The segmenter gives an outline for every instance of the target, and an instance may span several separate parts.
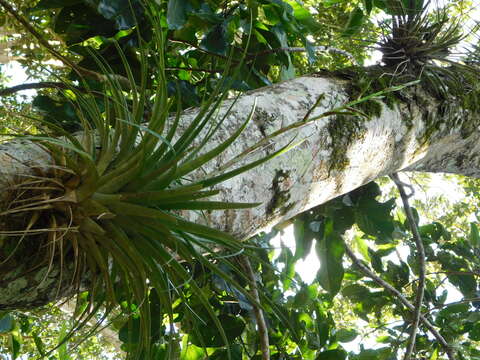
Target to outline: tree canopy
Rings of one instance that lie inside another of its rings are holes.
[[[20,298],[16,307],[0,309],[0,354],[6,359],[28,358],[69,359],[123,357],[138,359],[313,359],[317,360],[422,359],[480,359],[480,292],[479,184],[475,178],[450,178],[465,196],[456,202],[443,195],[430,202],[420,196],[422,187],[405,184],[395,175],[363,186],[247,239],[238,239],[225,232],[183,219],[184,212],[196,211],[206,219],[212,211],[237,211],[257,204],[209,201],[218,191],[215,186],[299,145],[300,139],[256,161],[234,162],[234,167],[198,177],[193,183],[189,175],[201,173],[204,164],[223,153],[241,134],[248,121],[231,130],[227,140],[212,149],[209,142],[225,119],[214,115],[223,100],[310,72],[349,80],[350,102],[334,113],[345,118],[374,116],[381,111],[380,101],[392,107],[415,96],[411,88],[419,88],[441,103],[444,113],[459,108],[476,115],[480,93],[476,25],[470,14],[472,1],[447,1],[443,4],[420,0],[259,0],[219,1],[176,0],[148,2],[140,0],[70,0],[0,1],[3,32],[12,43],[11,52],[31,76],[32,83],[0,89],[2,102],[0,131],[8,139],[19,136],[41,144],[50,152],[56,166],[47,169],[32,167],[33,175],[12,184],[8,201],[0,207],[0,273],[10,275],[14,268],[40,278],[32,291],[42,291],[42,284],[51,280],[53,264],[60,264],[60,280],[50,286],[56,293],[77,299],[68,312],[62,302],[33,308]],[[312,282],[303,280],[298,265],[315,254],[321,264]],[[178,124],[183,110],[199,107],[199,114],[184,130]],[[19,98],[18,92],[27,89],[38,89],[33,98]],[[429,178],[421,175],[412,178],[428,189]],[[293,243],[278,239],[293,228]],[[285,206],[279,189],[273,208]],[[378,63],[372,65],[372,51],[378,51]],[[8,275],[0,288],[8,293]]]

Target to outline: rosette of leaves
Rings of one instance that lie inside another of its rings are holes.
[[[99,310],[107,312],[120,304],[132,310],[140,320],[140,341],[133,354],[136,358],[149,358],[151,313],[148,303],[152,287],[162,310],[160,322],[174,323],[172,302],[182,298],[182,287],[188,286],[209,313],[224,342],[228,346],[227,336],[205,296],[194,280],[188,264],[198,263],[230,282],[235,281],[215,264],[215,247],[235,253],[243,250],[243,245],[239,239],[219,230],[183,219],[178,210],[215,210],[248,208],[259,204],[230,203],[207,200],[218,193],[213,186],[254,167],[288,150],[290,145],[266,157],[218,174],[187,181],[189,175],[220,154],[237,139],[253,114],[253,108],[247,120],[223,142],[204,150],[212,135],[226,117],[228,112],[218,119],[214,116],[227,94],[218,88],[212,97],[204,102],[194,119],[180,132],[180,107],[172,113],[172,104],[181,104],[180,100],[168,95],[165,78],[162,29],[157,25],[155,53],[158,71],[153,95],[147,88],[147,53],[143,49],[139,55],[143,70],[141,79],[134,79],[130,67],[119,47],[131,91],[125,91],[115,77],[106,76],[107,80],[101,101],[97,94],[81,92],[72,87],[68,93],[84,128],[78,136],[63,132],[62,139],[45,136],[27,137],[42,145],[52,159],[51,165],[31,168],[31,174],[18,179],[11,187],[11,198],[0,212],[0,220],[12,249],[2,261],[6,262],[21,253],[20,248],[33,246],[43,252],[34,267],[47,265],[49,270],[56,264],[65,272],[69,271],[68,281],[74,284],[77,294],[87,291],[88,304],[78,318],[80,327]],[[62,132],[56,125],[45,123],[47,129]],[[99,64],[108,75],[108,66],[99,60]],[[62,279],[61,273],[57,291],[63,289]]]
[[[451,21],[446,8],[437,10],[434,14],[428,12],[429,1],[417,0],[392,0],[388,10],[392,15],[390,19],[382,23],[383,30],[383,36],[380,42],[380,50],[383,54],[382,60],[387,66],[398,69],[398,73],[416,70],[416,74],[426,65],[431,64],[433,60],[441,61],[446,59],[450,53],[450,50],[462,40],[461,24]]]
[[[433,11],[429,11],[430,1],[418,0],[391,0],[386,2],[386,12],[391,14],[391,18],[382,22],[381,26],[383,35],[379,43],[379,50],[383,53],[382,60],[385,65],[391,69],[396,82],[405,80],[420,79],[428,91],[441,100],[454,96],[473,103],[478,99],[477,81],[479,73],[478,62],[467,64],[458,56],[459,49],[456,49],[465,37],[461,21],[452,21],[448,7],[437,9]],[[477,26],[469,32],[476,33]],[[474,100],[469,99],[473,96]]]

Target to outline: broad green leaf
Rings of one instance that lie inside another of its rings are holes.
[[[469,332],[469,338],[474,341],[480,341],[480,322],[477,322]]]
[[[309,22],[314,21],[313,17],[310,11],[309,12],[305,6],[306,5],[303,5],[297,1],[293,0],[285,0],[293,9],[293,14],[296,20],[303,23],[304,25],[307,20]],[[313,29],[308,29],[311,30]]]
[[[375,6],[376,7],[382,10],[386,10],[387,5],[386,4],[386,0],[374,0],[373,2]]]
[[[35,7],[32,9],[37,10],[43,10],[57,8],[62,8],[66,6],[69,6],[81,3],[84,1],[82,0],[41,0],[41,1],[37,3]]]
[[[258,9],[262,11],[263,11],[266,20],[265,23],[269,25],[275,25],[281,22],[281,16],[278,14],[279,10],[277,6],[273,5],[265,5]]]
[[[76,44],[94,36],[104,36],[109,37],[114,36],[118,30],[114,21],[106,19],[96,11],[94,7],[87,6],[82,2],[70,6],[64,7],[56,14],[54,22],[54,30],[57,34],[61,35],[68,45]],[[84,65],[81,61],[79,64]]]
[[[231,359],[234,360],[242,360],[243,349],[241,345],[239,344],[232,344],[231,349]],[[226,350],[221,349],[216,351],[211,355],[208,357],[212,360],[222,360],[226,359],[228,354]]]
[[[0,333],[6,333],[11,331],[14,329],[15,323],[13,316],[7,313],[7,314],[0,318]]]
[[[45,121],[59,126],[59,128],[71,132],[79,131],[81,128],[81,120],[77,115],[74,107],[70,102],[54,101],[51,97],[44,95],[38,95],[33,99],[32,105],[43,114],[43,118],[42,122]]]
[[[58,346],[57,352],[59,360],[70,360],[70,356],[68,355],[67,344],[67,340],[64,338],[67,334],[67,325],[68,324],[64,323],[61,328],[59,334],[58,340],[60,344],[59,348]]]
[[[362,301],[362,299],[365,299],[371,296],[371,291],[370,293],[369,289],[364,286],[357,284],[351,284],[353,285],[349,285],[342,289],[342,295],[350,298],[355,302]]]
[[[347,352],[341,349],[335,349],[333,350],[329,350],[319,353],[315,359],[316,360],[345,360],[347,356]]]
[[[201,360],[204,358],[205,352],[203,348],[188,343],[186,339],[190,339],[188,335],[185,335],[184,338],[182,345],[183,348],[180,356],[180,360]]]
[[[383,268],[382,257],[379,253],[377,250],[377,252],[369,248],[368,249],[368,253],[371,260],[371,264],[373,269],[378,272],[382,273],[383,272]]]
[[[173,30],[179,29],[183,27],[187,20],[187,12],[189,11],[190,7],[188,0],[168,0],[167,17],[167,22],[169,29],[175,29]]]
[[[200,43],[200,47],[205,50],[212,53],[221,55],[226,56],[227,54],[229,43],[227,32],[227,24],[223,23],[216,26],[209,31],[205,36]]]
[[[123,327],[119,330],[118,335],[119,340],[126,344],[138,344],[140,339],[140,320],[138,319],[131,319],[125,323]]]
[[[377,244],[387,244],[393,240],[393,233],[395,229],[393,222],[393,216],[391,215],[391,211],[395,205],[395,199],[391,199],[383,204],[374,199],[366,198],[361,198],[355,208],[355,219],[360,229],[366,234],[374,237]]]
[[[335,338],[336,336],[337,341],[344,343],[350,342],[354,340],[359,334],[358,333],[355,329],[341,329],[335,333]]]
[[[425,225],[419,227],[419,232],[421,236],[429,236],[433,242],[435,242],[440,239],[444,235],[446,231],[442,224],[441,224],[437,222],[433,222],[433,223]]]
[[[316,284],[311,284],[313,285],[306,285],[302,286],[295,296],[294,300],[294,304],[295,308],[301,308],[307,306],[313,301],[315,301],[318,295],[318,290]]]
[[[445,307],[441,310],[439,314],[440,316],[444,316],[452,314],[463,313],[467,313],[469,309],[469,304],[463,304],[459,303],[461,304],[455,304],[449,305]]]
[[[17,359],[20,355],[20,351],[22,343],[22,340],[20,336],[16,334],[13,333],[9,335],[11,356],[13,360]]]
[[[45,345],[40,337],[37,332],[33,332],[32,335],[36,348],[41,356],[45,356]]]
[[[391,353],[391,349],[389,348],[380,348],[382,349],[370,350],[372,349],[363,350],[357,355],[356,355],[351,359],[356,360],[387,360],[389,357]]]
[[[371,15],[370,14],[373,8],[373,0],[363,0],[363,1],[367,15]]]
[[[300,258],[304,256],[305,254],[304,246],[305,232],[305,221],[303,220],[299,217],[300,218],[295,218],[293,223],[294,237],[296,246],[295,251],[295,258]]]
[[[447,275],[448,280],[455,286],[460,290],[465,297],[476,297],[477,283],[476,278],[472,275],[456,275],[453,273]],[[447,271],[458,271],[467,270],[469,267],[467,262],[463,259],[454,255],[449,252],[444,251],[440,251],[437,255],[437,261],[442,265],[442,270]]]
[[[403,289],[403,287],[409,283],[409,277],[410,271],[408,266],[405,262],[401,261],[399,266],[391,261],[388,261],[387,267],[387,271],[385,272],[385,276],[392,285],[398,289]]]
[[[203,319],[206,323],[204,327],[201,330],[201,335],[202,339],[199,338],[199,334],[192,333],[189,339],[194,345],[210,347],[221,347],[225,345],[222,337],[215,325],[210,318]],[[240,336],[245,328],[245,324],[241,318],[228,315],[220,315],[219,320],[222,325],[228,340],[231,342]]]
[[[346,37],[350,37],[359,31],[364,22],[365,16],[362,10],[358,7],[356,7],[351,13],[349,19],[345,28],[342,33],[342,36]]]
[[[480,236],[478,228],[476,224],[472,222],[470,224],[470,233],[468,238],[472,246],[476,248],[480,246]]]
[[[115,21],[118,29],[123,30],[129,29],[135,26],[137,21],[140,22],[142,19],[142,15],[144,7],[141,5],[141,1],[137,0],[118,0],[114,1],[108,0],[100,0],[97,6],[97,11],[106,18],[110,19]]]
[[[333,296],[337,294],[340,290],[344,274],[343,261],[343,257],[345,249],[344,246],[344,241],[340,235],[333,231],[333,225],[330,221],[326,226],[325,233],[322,239],[316,241],[316,251],[320,261],[320,268],[317,275],[317,278],[321,286]]]
[[[371,260],[369,249],[368,245],[364,239],[359,236],[355,236],[353,239],[353,245],[354,243],[356,249],[360,252],[363,257],[365,261],[370,262]]]
[[[295,274],[295,264],[296,260],[293,255],[291,249],[286,246],[282,242],[282,250],[280,254],[279,259],[284,265],[281,274],[280,279],[282,283],[284,291],[287,291],[290,287]]]
[[[216,14],[212,9],[207,2],[202,2],[199,9],[192,12],[192,15],[206,21],[211,24],[216,24],[221,23],[224,19],[224,17],[219,14]]]
[[[321,309],[319,305],[317,305],[315,311],[315,317],[317,334],[319,341],[319,346],[322,347],[326,344],[328,340],[330,335],[331,327],[333,327],[333,323],[326,313]]]

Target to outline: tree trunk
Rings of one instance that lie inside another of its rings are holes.
[[[343,106],[351,100],[348,95],[349,81],[329,76],[305,76],[247,93],[238,100],[221,128],[214,137],[213,144],[225,140],[246,118],[256,99],[256,108],[254,118],[237,141],[220,156],[205,167],[203,173],[219,171],[230,159],[262,140],[264,145],[248,155],[246,160],[251,161],[271,153],[292,141],[304,141],[292,150],[248,172],[221,184],[218,201],[261,202],[260,206],[247,210],[233,210],[213,212],[202,218],[192,212],[182,214],[191,220],[202,221],[242,238],[248,237],[263,229],[290,218],[297,214],[356,188],[377,178],[403,169],[436,172],[448,172],[480,177],[480,163],[479,122],[476,115],[450,104],[440,104],[419,88],[404,89],[396,104],[390,108],[384,103],[376,106],[370,102],[372,109],[378,108],[377,114],[368,117],[335,114],[301,122],[319,98],[319,105],[311,112],[309,120]],[[28,171],[33,164],[47,164],[50,158],[39,146],[25,141],[17,141],[0,145],[0,167],[5,175],[0,180],[1,193],[0,203],[8,197],[8,187],[14,178]],[[19,304],[16,299],[35,284],[23,277],[8,282],[4,272],[0,277],[0,309],[38,304],[36,293],[30,292],[27,299]],[[195,108],[181,116],[185,124],[197,113]],[[291,126],[291,130],[268,140],[271,134]],[[57,289],[50,289],[51,299],[56,297]],[[222,105],[223,112],[230,106],[228,101]]]

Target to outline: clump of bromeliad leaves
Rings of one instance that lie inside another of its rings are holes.
[[[18,177],[9,187],[9,197],[0,212],[0,223],[5,237],[1,261],[4,268],[35,255],[29,266],[29,271],[46,269],[41,282],[49,277],[51,271],[60,269],[60,277],[55,289],[58,299],[68,294],[78,296],[75,327],[70,331],[71,335],[90,321],[101,323],[118,305],[129,317],[124,333],[131,346],[126,348],[132,357],[141,359],[160,358],[173,359],[179,347],[174,323],[179,321],[177,305],[182,302],[192,327],[189,331],[202,342],[202,326],[207,322],[216,329],[219,344],[228,346],[231,336],[212,307],[209,299],[194,278],[201,267],[234,286],[253,303],[257,301],[218,264],[227,263],[230,270],[235,269],[226,256],[217,256],[215,249],[221,248],[223,253],[240,253],[245,250],[240,240],[227,233],[181,218],[179,210],[206,211],[224,209],[239,209],[259,205],[246,203],[230,203],[208,200],[219,192],[212,187],[290,149],[289,145],[264,158],[226,170],[220,174],[197,175],[193,181],[186,178],[221,153],[238,138],[253,115],[253,109],[245,122],[222,143],[205,150],[209,140],[228,115],[228,111],[218,114],[218,110],[227,94],[222,83],[202,105],[197,114],[186,127],[179,131],[181,94],[169,95],[164,70],[164,32],[158,18],[151,21],[155,26],[152,43],[140,49],[141,79],[134,78],[129,64],[120,47],[116,45],[128,79],[105,75],[100,103],[97,92],[80,90],[67,83],[71,103],[82,123],[82,133],[71,134],[48,122],[40,124],[45,129],[62,137],[26,136],[28,140],[35,141],[50,157],[51,165],[28,165],[29,173]],[[156,67],[154,91],[146,87],[151,81],[146,70],[152,58]],[[97,56],[98,66],[107,74],[112,73],[107,62]],[[164,345],[161,349],[150,346],[157,341]],[[155,17],[156,11],[151,4],[150,16]],[[224,356],[231,357],[229,349]]]
[[[476,38],[478,30],[478,22],[472,21],[471,28],[464,28],[464,23],[459,19],[452,19],[449,6],[434,9],[438,4],[428,0],[396,0],[390,2],[389,13],[393,15],[381,24],[382,35],[380,40],[378,49],[382,54],[382,61],[390,72],[390,76],[394,82],[420,79],[425,89],[441,100],[448,100],[453,98],[463,100],[464,106],[477,111],[476,102],[478,95],[477,79],[479,74],[478,65],[478,51],[476,47],[468,49],[467,38]]]

